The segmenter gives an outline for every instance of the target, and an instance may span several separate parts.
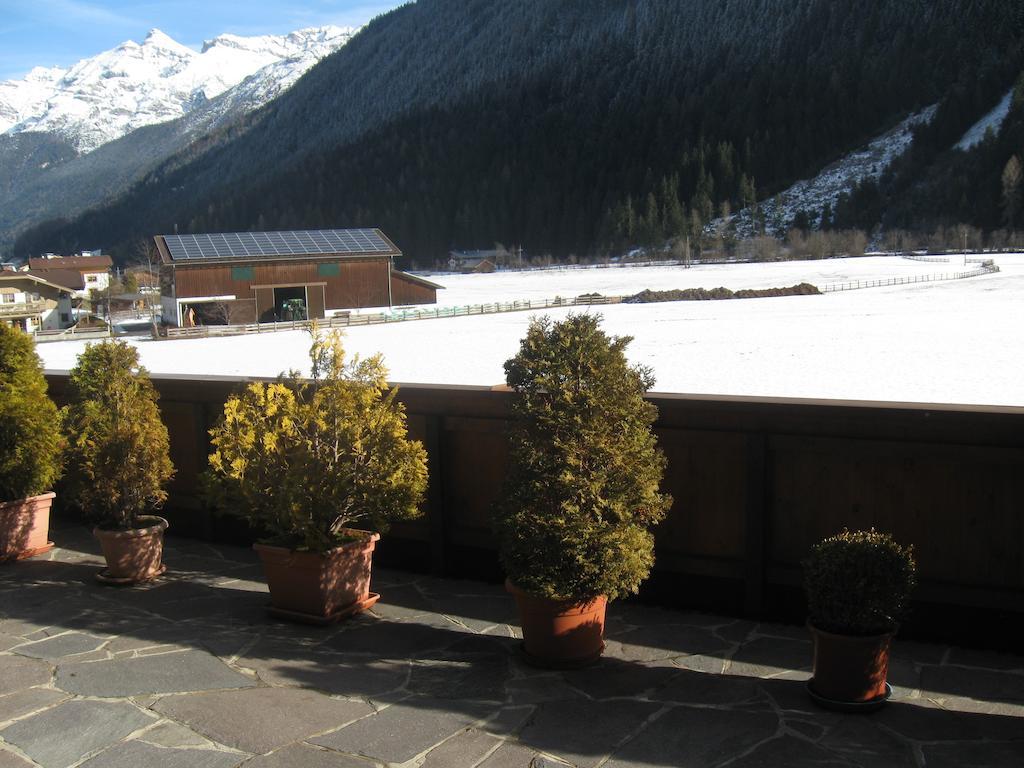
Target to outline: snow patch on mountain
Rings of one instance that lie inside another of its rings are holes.
[[[776,196],[762,201],[758,205],[769,234],[782,237],[799,211],[806,211],[813,225],[819,222],[826,204],[833,210],[841,194],[848,193],[860,182],[869,178],[878,179],[891,163],[908,149],[913,140],[913,131],[916,126],[930,122],[934,116],[938,105],[932,105],[909,116],[897,125],[864,146],[825,168],[815,178],[799,181]],[[751,208],[745,208],[726,220],[719,218],[707,226],[709,231],[721,231],[727,226],[733,228],[738,237],[749,237],[755,233],[753,212]]]
[[[24,79],[0,82],[0,133],[44,132],[57,134],[72,143],[83,154],[143,126],[166,122],[186,115],[240,86],[239,96],[224,101],[250,109],[258,107],[288,87],[318,61],[343,46],[358,30],[330,26],[304,29],[289,34],[246,37],[224,34],[206,42],[200,52],[181,44],[154,28],[141,44],[130,40],[108,51],[79,62],[69,68],[35,68]]]
[[[1013,92],[1011,88],[995,107],[969,129],[954,148],[966,151],[981,143],[987,132],[990,128],[993,134],[998,133],[1005,119],[1009,113]]]

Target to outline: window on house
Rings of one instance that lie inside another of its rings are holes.
[[[242,267],[232,267],[231,273],[232,275],[232,280],[237,281],[250,281],[254,279],[254,268],[250,266],[246,266]]]
[[[86,275],[86,282],[89,283],[97,283],[98,281],[98,276],[94,274],[89,274],[91,275]]]
[[[340,274],[340,265],[337,263],[322,263],[317,266],[318,276],[325,277],[338,277]]]
[[[3,303],[15,303],[15,295],[12,293],[2,293],[2,299]]]

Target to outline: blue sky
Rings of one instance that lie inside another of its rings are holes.
[[[183,44],[199,48],[205,40],[227,32],[241,35],[280,34],[304,27],[322,25],[359,26],[379,14],[403,4],[403,0],[297,0],[293,2],[262,0],[189,0],[144,2],[121,2],[113,0],[0,0],[0,80],[23,77],[33,66],[65,66],[114,47],[125,40],[141,41],[151,28],[158,28]]]

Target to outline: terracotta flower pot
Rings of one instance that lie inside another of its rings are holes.
[[[254,547],[261,559],[270,592],[272,615],[315,623],[327,623],[344,618],[371,606],[380,596],[369,591],[373,551],[380,534],[354,530],[345,532],[360,538],[322,554],[257,543]]]
[[[23,559],[49,551],[54,545],[48,539],[49,512],[56,493],[50,492],[39,495],[8,502],[0,502],[0,561]]]
[[[829,633],[808,624],[814,643],[813,676],[807,686],[816,699],[827,706],[830,702],[839,705],[861,705],[885,702],[888,694],[886,681],[892,633],[869,636],[852,636]]]
[[[97,576],[100,581],[117,584],[131,584],[148,581],[162,574],[165,570],[162,563],[163,537],[169,523],[163,518],[156,516],[144,516],[139,518],[144,527],[127,530],[105,530],[98,527],[94,529],[94,534],[99,542],[108,567]]]
[[[505,587],[514,597],[518,606],[523,634],[523,654],[528,661],[539,666],[562,668],[572,668],[585,666],[598,662],[605,646],[603,639],[607,599],[603,594],[583,603],[557,601],[527,593],[506,579]]]

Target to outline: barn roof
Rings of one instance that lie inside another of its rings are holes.
[[[332,256],[363,257],[399,256],[402,252],[378,229],[341,229],[268,232],[247,232],[157,236],[156,241],[165,260],[176,263],[245,262],[286,258],[302,258]]]
[[[444,286],[430,281],[420,276],[397,270],[393,270],[392,274],[394,278],[403,280],[429,288],[434,289],[444,289]]]

